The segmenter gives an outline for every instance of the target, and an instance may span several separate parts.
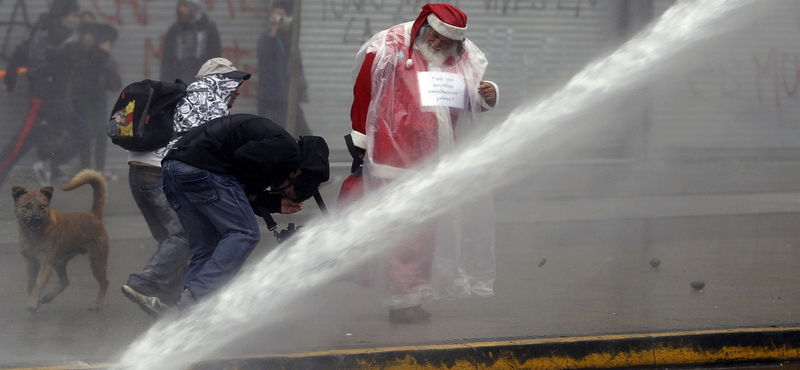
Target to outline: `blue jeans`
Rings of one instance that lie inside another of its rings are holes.
[[[191,255],[189,248],[186,234],[177,215],[168,202],[163,190],[163,181],[160,167],[130,164],[128,180],[132,195],[146,222],[153,237],[158,243],[157,249],[141,272],[132,274],[128,278],[127,285],[144,295],[157,297],[165,304],[171,305],[184,290],[184,278]]]
[[[163,161],[162,166],[164,181],[164,192],[187,232],[192,256],[185,279],[185,285],[195,298],[200,298],[217,290],[227,283],[241,268],[260,240],[260,232],[257,221],[243,188],[232,175],[220,174],[195,167],[173,159]]]

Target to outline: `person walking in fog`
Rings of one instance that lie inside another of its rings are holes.
[[[169,148],[177,142],[177,137],[165,147],[152,152],[139,152],[129,151],[128,156],[130,189],[136,203],[145,219],[153,237],[158,241],[158,247],[142,271],[130,275],[126,284],[122,286],[122,293],[149,315],[156,317],[174,305],[184,289],[186,271],[191,256],[186,233],[177,214],[170,205],[164,193],[161,163]],[[239,93],[239,88],[244,81],[250,79],[250,74],[239,70],[228,60],[223,58],[212,58],[201,67],[196,76],[197,80],[187,87],[187,95],[178,102],[174,118],[173,127],[176,132],[183,134],[196,127],[216,118],[228,116]]]
[[[216,26],[200,8],[197,0],[179,0],[177,4],[177,21],[170,26],[165,36],[163,55],[161,60],[160,75],[160,80],[170,82],[179,79],[188,84],[194,80],[193,75],[207,60],[222,55],[220,35]]]
[[[79,6],[76,0],[53,0],[47,13],[42,14],[32,29],[27,40],[16,47],[6,68],[8,72],[3,81],[2,87],[3,93],[7,95],[15,89],[19,70],[22,66],[27,69],[26,75],[29,82],[30,104],[27,118],[18,133],[14,135],[0,154],[0,183],[4,180],[16,162],[28,152],[33,146],[37,146],[39,161],[34,164],[33,170],[43,185],[49,185],[52,178],[66,177],[58,166],[65,154],[74,150],[75,140],[79,141],[87,131],[84,119],[74,111],[69,99],[69,90],[70,80],[75,64],[75,54],[72,47],[77,40]]]
[[[112,26],[91,21],[82,21],[79,29],[80,38],[76,46],[76,65],[75,72],[72,82],[72,104],[77,113],[83,117],[90,131],[86,132],[84,145],[77,145],[75,149],[79,154],[81,168],[92,168],[101,172],[108,181],[117,177],[105,170],[105,165],[108,137],[106,133],[106,127],[108,120],[108,91],[118,92],[122,86],[122,81],[118,71],[116,62],[110,52],[117,39],[118,31]],[[88,13],[84,12],[83,18],[90,19]]]
[[[270,18],[270,29],[260,35],[257,46],[258,74],[257,106],[259,115],[269,119],[283,127],[288,128],[289,88],[292,80],[291,71],[291,54],[293,18],[293,2],[289,0],[280,0],[273,3]],[[308,87],[303,70],[302,59],[299,54],[296,69],[297,98],[295,102],[296,117],[294,134],[298,136],[310,135],[311,131],[305,118],[304,113],[299,103],[308,101],[307,91]]]
[[[354,173],[345,182],[340,192],[341,204],[347,204],[361,193],[392,182],[415,170],[417,164],[455,147],[455,138],[474,126],[480,112],[492,109],[498,102],[498,86],[492,82],[483,80],[488,63],[483,53],[466,37],[467,17],[460,9],[448,4],[426,4],[415,21],[397,25],[376,34],[362,46],[356,57],[354,95],[351,113],[353,150],[356,163],[353,167]],[[394,323],[412,323],[430,320],[431,314],[420,306],[423,301],[492,295],[494,279],[494,239],[491,206],[470,204],[420,226],[418,234],[387,250],[382,268],[383,274],[374,278],[383,281],[385,289],[383,300],[388,306],[390,321]],[[358,163],[363,159],[363,178]]]

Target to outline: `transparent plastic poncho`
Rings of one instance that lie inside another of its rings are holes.
[[[464,135],[474,128],[482,107],[478,87],[488,64],[483,53],[470,41],[465,38],[462,56],[453,56],[441,65],[429,65],[418,50],[411,52],[412,66],[407,68],[412,21],[378,33],[362,46],[356,58],[354,77],[359,72],[367,54],[374,53],[375,57],[371,71],[372,94],[366,121],[366,152],[364,164],[364,182],[366,191],[387,182],[399,179],[409,171],[415,171],[415,166],[455,147],[457,137]],[[421,226],[418,231],[388,250],[369,265],[370,285],[380,291],[383,301],[391,307],[402,308],[437,299],[451,299],[492,295],[495,276],[494,241],[494,217],[491,193],[480,200],[463,205]],[[443,90],[429,80],[445,82]],[[440,104],[437,99],[448,100]]]

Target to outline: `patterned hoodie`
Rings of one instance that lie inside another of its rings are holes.
[[[229,115],[228,103],[237,87],[241,84],[243,80],[230,78],[220,74],[215,74],[201,77],[187,87],[187,94],[178,102],[173,119],[173,129],[179,136],[175,138],[163,149],[165,153],[170,150],[179,139],[182,134],[213,119]]]

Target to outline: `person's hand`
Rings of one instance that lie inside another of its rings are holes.
[[[99,49],[110,53],[110,52],[113,47],[113,43],[110,41],[106,41],[104,42],[103,42],[98,45]]]
[[[496,104],[496,100],[497,96],[494,85],[485,81],[481,81],[477,91],[492,108]]]
[[[270,15],[270,25],[271,23],[269,35],[273,37],[277,36],[277,34],[280,28],[280,24],[277,20],[277,19],[279,15],[274,13]]]
[[[295,213],[301,210],[303,203],[301,202],[295,202],[287,198],[281,198],[281,214],[290,214]]]

